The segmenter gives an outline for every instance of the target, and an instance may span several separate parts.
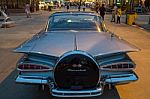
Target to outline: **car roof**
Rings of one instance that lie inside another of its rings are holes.
[[[92,12],[88,12],[78,11],[69,11],[65,12],[67,11],[64,11],[60,12],[56,12],[51,15],[59,15],[72,14],[78,14],[89,15],[93,15],[100,16],[94,12],[90,11]]]

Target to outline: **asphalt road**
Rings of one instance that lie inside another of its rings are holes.
[[[0,99],[47,99],[56,98],[49,95],[49,91],[48,90],[44,91],[39,90],[37,85],[25,85],[15,84],[15,80],[17,73],[15,69],[15,65],[21,54],[12,53],[12,49],[16,47],[27,39],[31,37],[42,29],[46,23],[47,17],[49,13],[47,12],[43,12],[43,14],[34,14],[31,19],[27,19],[24,15],[16,17],[17,16],[11,16],[16,20],[16,26],[11,28],[6,29],[2,29],[0,28],[0,76]],[[148,31],[142,30],[140,28],[136,27],[132,27],[127,25],[121,24],[121,25],[113,23],[106,21],[106,22],[108,29],[114,32],[126,40],[135,45],[141,49],[141,52],[129,54],[135,62],[137,65],[136,71],[139,76],[139,81],[127,85],[119,86],[118,87],[111,90],[105,89],[103,95],[98,97],[92,97],[92,99],[144,99],[150,99],[150,93],[149,95],[150,90],[149,86],[150,82],[149,78],[150,70],[148,64],[150,64],[150,34]],[[106,16],[106,20],[108,20],[111,18],[108,16]]]
[[[15,27],[7,28],[0,28],[0,56],[1,54],[0,61],[0,82],[4,80],[3,79],[9,75],[9,73],[15,69],[15,64],[19,56],[21,55],[12,53],[13,48],[14,48],[21,44],[22,43],[26,40],[30,38],[41,30],[45,26],[47,18],[47,14],[45,13],[43,14],[36,14],[32,15],[32,18],[28,18],[28,20],[25,15],[17,16],[12,16],[11,18],[16,21],[16,25]]]
[[[142,51],[137,52],[129,53],[129,55],[136,64],[136,68],[135,71],[139,77],[139,80],[136,82],[130,84],[119,86],[117,86],[117,89],[121,99],[150,99],[150,86],[149,88],[150,82],[150,78],[149,80],[150,74],[150,70],[149,66],[150,62],[150,31],[144,29],[137,26],[131,26],[124,24],[120,23],[122,24],[111,23],[108,21],[110,18],[108,15],[106,18],[106,25],[108,29],[125,40],[129,42],[139,48]]]

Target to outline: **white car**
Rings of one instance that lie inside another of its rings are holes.
[[[49,8],[48,7],[48,6],[45,2],[41,2],[40,0],[39,5],[39,9],[42,10]]]

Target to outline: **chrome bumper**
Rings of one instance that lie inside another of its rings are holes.
[[[29,76],[23,76],[19,75],[16,79],[16,83],[20,83],[27,84],[25,83],[32,84],[48,84],[48,82],[47,78],[36,76],[31,76],[33,77]]]
[[[105,80],[106,83],[111,84],[120,84],[127,83],[138,80],[138,79],[137,75],[133,73],[134,74],[124,74],[116,75],[112,75],[108,76]]]
[[[61,97],[87,97],[98,96],[102,94],[103,90],[103,88],[101,86],[97,88],[93,89],[83,90],[69,90],[69,89],[67,90],[55,88],[54,87],[53,83],[51,87],[50,85],[50,91],[52,95],[52,96]],[[138,78],[135,73],[130,73],[128,74],[119,74],[111,75],[106,77],[104,82],[107,84],[122,84],[127,83],[138,80]],[[45,84],[49,85],[50,83],[48,79],[49,78],[44,77],[34,76],[25,76],[19,75],[16,79],[16,83],[29,84]]]
[[[90,89],[86,90],[76,90],[78,91],[67,90],[53,89],[51,91],[52,96],[61,97],[88,97],[97,96],[101,95],[103,90],[102,90],[101,86],[100,88],[93,89],[89,90]]]

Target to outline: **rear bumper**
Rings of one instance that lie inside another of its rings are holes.
[[[88,97],[97,96],[101,95],[103,90],[102,89],[101,87],[95,89],[81,90],[74,91],[70,90],[66,90],[52,89],[51,93],[53,96],[60,97]]]
[[[97,96],[101,95],[103,91],[103,87],[101,87],[101,86],[94,89],[81,90],[77,90],[63,89],[54,88],[54,87],[53,83],[52,86],[49,86],[51,94],[53,95],[51,96],[62,97],[88,97]],[[113,85],[120,84],[124,84],[134,81],[138,80],[138,79],[137,75],[133,72],[129,72],[131,73],[122,74],[124,73],[120,74],[113,74],[112,76],[112,74],[106,77],[104,82],[107,84],[115,84]],[[25,76],[19,75],[16,79],[16,83],[27,84],[45,84],[50,85],[50,81],[47,79],[49,78],[37,76]]]
[[[127,83],[138,80],[138,79],[137,75],[133,72],[132,73],[126,74],[116,74],[110,75],[106,77],[105,76],[105,80],[106,84],[120,84]],[[25,83],[30,84],[48,84],[49,82],[48,83],[48,78],[46,77],[32,76],[25,76],[19,75],[16,79],[16,83],[20,83],[27,84]]]
[[[48,82],[47,78],[36,76],[31,76],[33,77],[29,76],[23,76],[19,75],[16,79],[16,83],[29,84],[48,84]]]
[[[100,86],[99,88],[84,90],[79,90],[75,91],[71,90],[60,90],[56,88],[57,89],[53,89],[49,88],[51,89],[50,91],[53,96],[60,97],[87,97],[98,96],[102,94],[102,89]],[[23,84],[48,84],[48,82],[47,78],[45,78],[34,76],[30,77],[32,76],[23,76],[19,75],[16,79],[16,83]]]

